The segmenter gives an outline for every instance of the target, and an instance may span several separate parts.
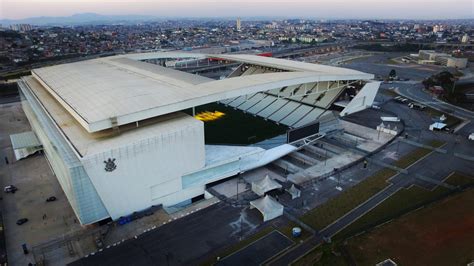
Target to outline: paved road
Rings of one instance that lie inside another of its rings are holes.
[[[350,224],[363,215],[397,192],[400,189],[409,185],[413,183],[413,179],[405,175],[405,178],[399,179],[394,184],[390,185],[383,190],[378,193],[362,204],[355,208],[335,222],[326,228],[321,231],[321,234],[327,237],[333,236]]]
[[[430,106],[440,109],[445,110],[453,110],[452,114],[460,117],[465,119],[474,120],[474,112],[455,106],[432,97],[432,96],[422,90],[422,86],[423,85],[419,84],[393,83],[395,84],[390,84],[394,87],[398,87],[398,91],[401,95],[414,100],[425,103]]]
[[[352,223],[360,217],[375,207],[394,194],[400,189],[415,184],[424,186],[431,190],[435,185],[429,182],[420,182],[420,180],[411,177],[409,173],[418,173],[425,176],[428,176],[434,180],[441,181],[452,172],[455,170],[467,173],[473,172],[474,168],[470,162],[456,159],[448,152],[447,154],[435,152],[432,152],[429,156],[417,162],[408,168],[408,175],[400,174],[394,177],[389,181],[393,183],[371,198],[357,207],[353,209],[335,222],[324,229],[307,241],[293,249],[289,250],[285,255],[278,258],[271,262],[270,265],[287,265],[306,253],[316,246],[323,243],[323,237],[331,237]],[[447,148],[451,151],[456,148],[453,143],[449,143]],[[465,148],[472,149],[474,145]],[[392,145],[392,149],[397,145]]]
[[[395,83],[390,85],[394,87],[398,87],[398,93],[408,98],[418,101],[435,108],[435,109],[448,110],[452,110],[451,114],[459,117],[465,119],[463,120],[468,120],[468,123],[466,124],[459,130],[456,133],[462,136],[463,139],[466,139],[468,135],[474,132],[474,112],[455,106],[437,99],[433,99],[430,95],[422,90],[422,85],[420,84]]]
[[[217,265],[228,266],[238,266],[242,265],[249,266],[258,266],[266,260],[294,243],[291,240],[277,231],[273,231],[273,232],[269,234],[236,253],[233,254],[220,261]]]
[[[427,77],[446,69],[445,67],[433,65],[404,64],[396,64],[392,63],[389,59],[402,56],[404,55],[408,55],[408,53],[378,53],[373,56],[369,57],[362,58],[354,60],[342,65],[342,67],[349,68],[376,75],[382,77],[387,77],[389,73],[392,69],[396,70],[397,75],[404,80],[406,78],[412,80],[422,80]]]
[[[407,186],[414,181],[412,178],[406,177],[402,179],[397,179],[396,182],[381,191],[362,204],[355,208],[332,224],[320,231],[319,235],[316,235],[304,243],[291,250],[283,256],[279,257],[278,259],[271,262],[270,265],[288,265],[295,260],[316,246],[322,244],[324,241],[322,236],[327,237],[331,237],[352,223],[360,217],[394,194],[400,189]]]
[[[398,191],[402,187],[407,185],[413,181],[409,178],[406,178],[395,184],[390,186],[359,206],[323,230],[319,234],[312,237],[308,240],[277,259],[271,262],[270,265],[288,265],[302,256],[310,250],[318,245],[324,243],[323,236],[328,237],[334,236],[338,232],[375,207]]]
[[[212,206],[146,233],[137,237],[137,239],[130,239],[119,245],[102,251],[92,256],[74,262],[69,265],[132,265],[136,266],[145,265],[186,265],[195,264],[207,254],[237,241],[240,230],[240,226],[241,208],[235,208],[221,203]],[[243,218],[242,228],[243,234],[247,233],[256,226],[261,223],[261,219],[258,215],[253,216],[249,214]]]

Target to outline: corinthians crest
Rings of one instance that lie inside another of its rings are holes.
[[[116,169],[115,158],[109,158],[108,160],[104,161],[105,165],[105,171],[110,172],[111,172]]]

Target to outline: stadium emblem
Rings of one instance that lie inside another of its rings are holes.
[[[111,172],[116,169],[115,158],[113,159],[110,158],[106,161],[104,161],[105,165],[105,171],[110,172]]]

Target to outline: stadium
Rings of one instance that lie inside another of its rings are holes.
[[[120,55],[34,69],[31,76],[23,77],[19,83],[22,105],[33,130],[41,145],[50,165],[81,224],[86,225],[109,219],[114,220],[157,205],[171,206],[206,195],[206,185],[263,166],[296,150],[302,141],[317,136],[321,136],[337,127],[337,118],[363,110],[372,105],[380,83],[373,81],[373,75],[353,70],[255,55],[231,54],[211,55],[175,52],[155,52],[149,53]],[[182,65],[231,65],[225,75],[214,77],[190,73]]]

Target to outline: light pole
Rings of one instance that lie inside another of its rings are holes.
[[[239,197],[238,199],[239,193],[239,178],[241,177],[238,177],[236,183],[237,184],[236,187],[236,192],[237,192],[236,197],[236,201],[238,204]]]
[[[325,155],[325,167],[327,165],[328,155],[328,151],[326,148]]]

